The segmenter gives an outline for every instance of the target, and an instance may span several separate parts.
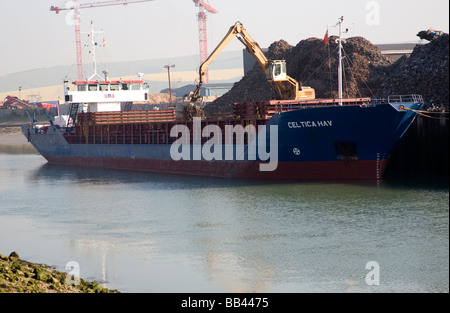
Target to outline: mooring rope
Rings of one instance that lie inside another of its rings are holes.
[[[429,114],[447,114],[450,112],[433,112],[420,110],[416,110],[402,106],[400,109],[403,110],[408,110],[413,112],[417,114],[428,118],[437,119],[448,119],[448,117],[436,117],[428,115]],[[428,114],[425,114],[426,113]]]

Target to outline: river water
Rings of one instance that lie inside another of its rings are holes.
[[[59,270],[78,274],[84,279],[96,281],[108,288],[126,292],[176,293],[219,292],[305,293],[326,292],[449,292],[449,186],[402,184],[384,181],[376,183],[282,183],[189,177],[136,172],[74,168],[50,165],[38,154],[0,153],[0,253],[6,255],[15,250],[24,260],[51,265]]]

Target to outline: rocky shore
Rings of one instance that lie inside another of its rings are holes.
[[[67,273],[58,271],[49,266],[45,265],[28,262],[20,259],[16,252],[12,252],[9,256],[0,255],[0,293],[120,293],[116,290],[111,290],[101,287],[98,283],[92,282],[88,282],[82,279],[73,280],[73,277],[68,277]],[[79,284],[70,284],[71,281],[77,281]]]

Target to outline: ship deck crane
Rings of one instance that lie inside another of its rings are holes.
[[[152,0],[115,0],[105,1],[90,3],[84,3],[80,4],[78,0],[73,0],[71,5],[64,7],[51,6],[50,11],[53,11],[57,14],[64,10],[74,10],[74,22],[75,26],[76,46],[77,57],[78,81],[83,81],[82,49],[81,41],[80,22],[80,18],[79,9],[119,5],[124,5],[143,2],[154,1]]]
[[[294,79],[290,77],[286,74],[286,60],[269,60],[265,55],[260,47],[251,37],[240,22],[236,22],[234,26],[230,27],[228,32],[216,48],[205,61],[201,65],[199,71],[199,82],[196,89],[190,96],[190,103],[201,101],[202,97],[200,93],[203,83],[205,83],[205,74],[208,67],[212,62],[223,50],[231,41],[235,37],[245,46],[247,50],[256,60],[264,72],[268,81],[271,82],[277,95],[280,100],[308,100],[315,99],[315,89],[303,85],[299,91],[299,83]]]

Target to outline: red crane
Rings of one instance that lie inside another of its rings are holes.
[[[72,3],[74,4],[64,7],[59,7],[51,6],[50,11],[54,11],[57,15],[63,10],[74,10],[74,18],[75,30],[76,44],[77,58],[78,78],[79,82],[83,80],[83,71],[81,42],[80,23],[80,18],[79,9],[99,7],[107,6],[120,5],[125,5],[135,3],[152,1],[154,0],[117,0],[105,1],[90,3],[79,4],[78,0],[73,0]]]
[[[199,7],[199,12],[197,16],[198,18],[199,38],[200,60],[200,64],[203,64],[206,60],[208,56],[207,45],[207,39],[206,18],[206,14],[205,10],[210,13],[216,14],[218,12],[208,4],[201,0],[193,0],[196,7]],[[209,83],[209,78],[207,70],[204,77],[204,83]]]

